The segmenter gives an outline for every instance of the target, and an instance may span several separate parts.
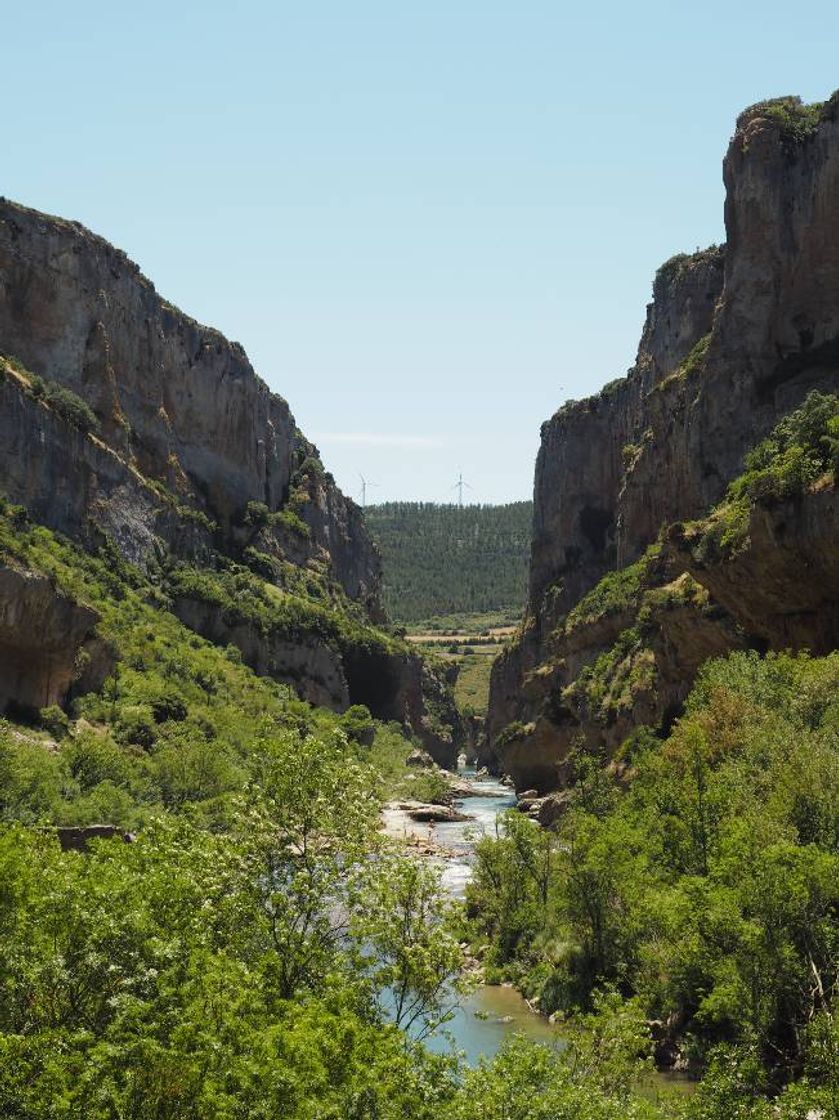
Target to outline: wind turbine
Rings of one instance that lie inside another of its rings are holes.
[[[359,477],[361,480],[361,502],[362,508],[366,508],[367,491],[368,487],[376,487],[378,484],[374,482],[368,482],[363,475],[359,473]]]
[[[451,489],[458,489],[458,504],[462,509],[463,503],[463,488],[466,487],[472,489],[471,485],[463,479],[462,472],[461,471],[457,480]]]

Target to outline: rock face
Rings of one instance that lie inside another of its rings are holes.
[[[541,605],[547,589],[553,588],[555,601],[550,608],[563,613],[607,571],[637,558],[659,527],[642,531],[642,522],[655,521],[655,514],[644,508],[627,486],[654,437],[647,432],[654,419],[650,397],[710,331],[723,286],[725,250],[717,248],[666,265],[657,275],[636,362],[626,378],[610,384],[598,396],[568,404],[543,425],[534,486],[534,524],[530,576],[529,606]]]
[[[314,632],[282,638],[228,617],[208,603],[175,597],[172,605],[184,622],[213,642],[235,644],[256,672],[290,683],[305,700],[343,712],[351,703],[366,704],[376,717],[403,723],[441,765],[455,766],[461,725],[446,680],[409,651],[381,654],[399,643],[365,641],[364,625],[384,622],[380,598],[381,564],[358,507],[340,492],[313,447],[298,430],[287,404],[257,377],[242,348],[169,305],[125,255],[81,226],[0,199],[0,494],[26,507],[30,518],[94,550],[107,542],[132,563],[149,569],[180,561],[217,570],[233,561],[296,595],[313,594],[339,612],[351,607],[357,642],[331,643]],[[95,619],[85,607],[63,600],[34,577],[8,572],[0,591],[0,706],[12,699],[28,708],[65,702],[80,682],[74,677],[74,657],[95,642]]]
[[[92,609],[76,603],[62,593],[42,574],[0,564],[0,714],[11,704],[24,712],[65,703],[73,691],[80,693],[99,688],[114,667],[113,651],[94,632],[99,617]]]
[[[534,522],[529,599],[520,639],[494,665],[487,730],[487,761],[512,773],[517,784],[549,789],[564,783],[563,765],[575,744],[608,753],[639,723],[659,727],[671,718],[689,687],[698,659],[756,639],[769,643],[820,646],[835,621],[814,622],[819,595],[811,591],[781,625],[764,621],[787,595],[798,549],[796,534],[820,551],[817,539],[833,509],[827,496],[799,511],[775,511],[781,521],[754,526],[753,553],[728,572],[702,572],[687,550],[671,549],[664,571],[647,586],[663,586],[688,570],[711,595],[705,605],[684,604],[661,621],[657,636],[642,644],[656,665],[652,691],[637,687],[621,719],[608,728],[575,703],[577,678],[633,626],[634,611],[624,618],[597,616],[570,633],[565,619],[606,573],[633,564],[667,524],[701,516],[723,496],[728,482],[742,470],[744,454],[813,389],[837,391],[839,374],[839,99],[836,95],[818,111],[806,110],[794,98],[755,106],[741,114],[724,163],[726,246],[672,259],[658,271],[636,361],[627,376],[588,400],[570,403],[544,424],[534,486]],[[833,581],[823,596],[837,598],[837,572],[822,558],[808,558],[818,576]],[[748,609],[741,593],[750,580],[754,586]]]
[[[16,357],[28,370],[75,393],[92,408],[100,426],[99,447],[68,446],[63,432],[57,441],[46,408],[31,409],[7,399],[15,386],[6,386],[0,445],[0,477],[11,499],[26,503],[48,525],[81,538],[97,527],[113,536],[127,557],[135,561],[149,555],[155,536],[179,555],[207,545],[207,533],[184,532],[184,517],[174,516],[179,505],[214,522],[213,543],[224,550],[233,549],[248,502],[262,503],[274,512],[286,506],[299,464],[318,455],[299,433],[287,403],[256,376],[241,345],[198,323],[164,301],[126,255],[81,226],[0,200],[0,353]],[[379,618],[380,565],[359,511],[321,470],[299,512],[309,529],[308,538],[297,538],[302,561],[319,555],[350,597],[366,603]]]
[[[839,647],[839,497],[834,486],[826,487],[775,503],[754,505],[750,511],[747,545],[732,558],[714,563],[701,556],[681,524],[671,528],[668,543],[678,561],[709,590],[714,599],[738,619],[755,644],[775,648],[809,649],[816,656]]]
[[[245,621],[227,619],[213,604],[182,596],[173,603],[173,611],[182,622],[197,633],[216,644],[233,644],[239,649],[244,663],[261,676],[268,676],[295,687],[302,698],[313,704],[344,712],[351,702],[340,655],[328,646],[307,635],[293,641],[277,639]]]
[[[341,712],[354,705],[365,705],[376,719],[398,722],[419,739],[433,763],[454,770],[462,734],[461,718],[453,702],[450,680],[424,663],[412,649],[393,652],[380,647],[364,646],[337,648],[310,635],[296,636],[293,640],[286,635],[273,633],[242,619],[231,620],[210,603],[182,596],[173,603],[174,613],[193,630],[217,644],[234,644],[241,652],[243,661],[259,675],[272,677],[294,687],[303,700]]]

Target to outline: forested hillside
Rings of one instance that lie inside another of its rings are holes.
[[[438,615],[512,609],[518,611],[525,601],[532,512],[532,502],[524,501],[497,506],[483,505],[456,506],[431,503],[395,502],[366,507],[366,522],[380,549],[384,568],[384,598],[389,614],[399,622],[412,622]]]

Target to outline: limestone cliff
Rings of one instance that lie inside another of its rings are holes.
[[[661,727],[676,713],[701,658],[758,638],[762,627],[740,607],[739,593],[725,590],[734,575],[708,577],[683,549],[671,548],[659,565],[647,565],[636,590],[640,596],[669,585],[687,570],[704,588],[704,601],[680,605],[682,623],[690,615],[689,633],[674,641],[673,616],[642,634],[636,634],[637,596],[627,617],[604,617],[593,604],[573,618],[574,610],[607,573],[634,565],[667,524],[700,517],[723,496],[728,482],[742,470],[744,454],[813,389],[837,390],[839,375],[839,96],[822,106],[804,106],[794,97],[759,104],[741,113],[724,162],[726,246],[669,260],[658,272],[636,361],[628,375],[588,400],[568,404],[543,426],[534,487],[534,524],[529,601],[520,638],[494,665],[485,760],[512,771],[519,785],[557,786],[575,745],[610,754],[637,725]],[[613,685],[623,667],[628,683],[621,704],[611,705],[609,718],[590,710],[591,675],[604,672],[611,656]],[[807,645],[812,630],[806,625],[774,629],[767,640]],[[743,558],[737,579],[763,582],[753,553],[749,578]],[[763,599],[787,594],[782,580]],[[622,659],[614,645],[627,632],[636,643],[625,639]],[[787,554],[796,553],[795,532],[787,535]],[[760,615],[765,606],[756,595],[752,615]],[[823,578],[835,581],[837,573],[826,564]],[[830,583],[823,594],[837,597],[839,587]]]
[[[295,422],[287,404],[257,377],[242,348],[169,305],[124,254],[81,226],[0,199],[0,494],[25,507],[30,518],[94,550],[106,547],[153,575],[181,618],[212,641],[235,644],[256,671],[293,685],[304,699],[338,709],[364,702],[381,718],[400,720],[443,765],[454,765],[460,731],[455,710],[440,701],[447,684],[408,649],[374,628],[385,621],[380,599],[381,563],[358,507],[341,493]],[[33,572],[16,604],[0,601],[0,710],[12,701],[27,709],[68,700],[77,685],[73,658],[88,639],[75,633],[86,617],[83,605],[51,601]],[[238,571],[244,597],[259,600],[263,583],[274,585],[272,604],[287,604],[295,625],[266,628],[263,617],[220,610],[218,603],[178,594],[171,581],[179,570],[204,572],[204,580]],[[66,621],[66,640],[48,644]]]
[[[299,467],[308,461],[320,467],[317,451],[300,434],[287,404],[254,373],[242,346],[199,324],[166,302],[126,255],[76,223],[53,218],[0,199],[0,353],[13,357],[36,375],[72,391],[89,405],[96,417],[98,442],[109,454],[107,493],[98,485],[102,456],[78,446],[68,455],[53,441],[42,411],[24,418],[19,404],[2,408],[3,438],[0,442],[0,479],[12,499],[37,506],[44,523],[79,537],[97,526],[114,537],[127,556],[138,561],[151,553],[154,536],[177,552],[189,552],[199,544],[173,511],[193,511],[212,523],[211,542],[225,551],[235,551],[248,503],[261,503],[274,512],[288,506]],[[323,469],[296,511],[308,528],[305,548],[296,534],[299,562],[321,557],[351,598],[366,602],[377,616],[380,565],[357,506],[344,497]],[[145,528],[138,534],[119,532],[120,524],[136,515]],[[137,499],[137,482],[150,484]]]

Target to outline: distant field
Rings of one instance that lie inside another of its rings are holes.
[[[411,622],[408,627],[410,635],[416,637],[427,637],[437,639],[450,636],[464,636],[470,638],[505,631],[513,632],[517,627],[521,618],[521,610],[497,610],[474,613],[460,612],[436,616]]]
[[[389,503],[365,508],[365,519],[382,553],[384,599],[390,617],[406,627],[408,640],[446,661],[456,661],[461,668],[454,694],[461,711],[482,714],[486,712],[492,662],[520,624],[525,602],[532,513],[532,502],[519,502],[501,506],[460,506],[425,503]]]
[[[460,670],[455,690],[455,696],[459,709],[465,713],[485,714],[487,708],[491,668],[493,661],[517,630],[519,620],[509,612],[486,612],[474,615],[461,613],[423,620],[408,627],[407,640],[430,650],[443,659],[460,663]]]

